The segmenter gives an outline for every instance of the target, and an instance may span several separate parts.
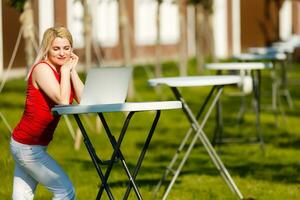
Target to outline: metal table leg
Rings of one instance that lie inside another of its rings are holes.
[[[97,155],[78,115],[74,113],[74,116],[83,135],[84,141],[85,144],[92,159],[93,163],[102,182],[97,195],[96,199],[100,199],[102,195],[104,190],[105,190],[108,195],[109,199],[114,199],[114,198],[107,183],[108,179],[116,160],[120,160],[126,173],[128,177],[129,183],[125,194],[123,199],[128,199],[132,187],[135,192],[137,199],[143,199],[135,183],[135,180],[140,168],[153,135],[159,119],[161,111],[157,109],[157,111],[144,145],[142,149],[135,167],[133,173],[131,174],[127,166],[127,164],[120,148],[131,119],[135,112],[130,112],[127,116],[123,126],[119,137],[117,141],[111,132],[107,123],[102,113],[97,113],[102,123],[111,144],[114,150],[109,161],[102,161]],[[104,175],[99,165],[108,165]]]
[[[294,107],[294,106],[290,93],[288,89],[287,73],[286,66],[286,61],[282,61],[281,64],[281,87],[282,91],[281,95],[285,96],[286,99],[289,107],[291,109],[295,108]]]
[[[192,127],[196,133],[190,145],[172,179],[164,195],[163,199],[166,199],[181,170],[189,156],[190,153],[194,146],[197,139],[200,139],[205,149],[209,155],[213,163],[219,171],[221,175],[227,184],[230,189],[237,195],[239,199],[244,199],[241,193],[235,184],[227,170],[211,144],[203,130],[203,128],[208,118],[216,104],[223,90],[223,86],[220,87],[217,87],[218,91],[202,121],[203,122],[199,125],[197,120],[194,116],[188,105],[182,97],[177,88],[173,87],[171,88],[174,94],[178,100],[182,102],[183,106],[183,110],[192,125]]]
[[[157,125],[160,115],[161,111],[159,110],[158,110],[155,117],[150,130],[147,137],[146,141],[143,147],[139,157],[135,168],[132,177],[133,175],[133,180],[135,180],[142,163],[143,160],[145,156],[146,152],[148,148],[153,135],[155,129]],[[123,199],[127,199],[131,190],[132,186],[132,184],[129,184],[127,188],[126,192]]]
[[[80,129],[83,136],[85,145],[89,153],[93,163],[100,178],[102,182],[102,185],[100,186],[103,186],[110,200],[114,199],[114,198],[109,187],[104,180],[104,176],[100,167],[98,163],[100,159],[97,156],[94,148],[91,142],[90,141],[88,136],[86,132],[80,119],[78,114],[74,114],[74,117]]]
[[[193,132],[193,128],[191,127],[187,132],[184,137],[179,146],[176,152],[168,166],[167,166],[165,171],[162,177],[159,182],[156,186],[153,193],[153,197],[155,198],[163,183],[169,174],[171,172],[175,172],[173,168],[179,156]],[[208,103],[216,88],[214,86],[206,98],[199,111],[197,114],[196,119],[199,120],[199,119],[202,115],[206,106]]]
[[[261,74],[260,70],[256,70],[256,74],[254,71],[251,71],[252,79],[253,83],[254,97],[254,105],[256,117],[256,126],[257,138],[259,142],[260,142],[261,148],[264,154],[265,148],[263,136],[261,131],[260,120],[260,94],[261,78]]]
[[[113,153],[110,160],[111,161],[106,170],[104,178],[104,182],[101,186],[98,193],[97,198],[98,199],[100,199],[102,195],[104,189],[103,185],[107,184],[107,181],[113,166],[115,158],[116,159],[120,159],[130,181],[133,181],[133,180],[130,173],[123,155],[120,149],[121,144],[123,140],[125,133],[128,127],[130,121],[132,117],[135,112],[130,112],[127,117],[124,124],[119,137],[118,141],[117,143],[115,138],[112,134],[110,130],[102,113],[98,113],[100,119],[111,143],[114,149]],[[137,187],[134,182],[133,183],[133,185],[138,199],[142,199],[142,198],[139,191],[138,191]]]

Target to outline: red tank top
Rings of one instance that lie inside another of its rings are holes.
[[[25,109],[22,117],[19,123],[15,128],[12,135],[13,139],[18,142],[25,144],[32,145],[48,145],[51,140],[52,140],[55,128],[56,128],[60,118],[60,116],[55,116],[51,114],[51,109],[56,103],[49,98],[42,90],[35,88],[32,82],[32,73],[34,69],[38,64],[43,63],[47,64],[52,70],[58,82],[60,82],[60,77],[59,73],[54,70],[48,63],[42,61],[36,64],[33,68],[28,80],[27,87],[27,92],[26,96]],[[73,86],[71,92],[70,99],[69,103],[71,104],[73,100]]]

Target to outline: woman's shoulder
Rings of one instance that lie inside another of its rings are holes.
[[[36,71],[45,71],[45,72],[49,71],[53,71],[52,67],[46,62],[42,61],[34,65],[33,72],[34,73]]]
[[[45,61],[41,61],[37,63],[33,66],[36,67],[40,67],[41,66],[51,68],[50,64],[49,64]]]
[[[32,70],[32,72],[31,74],[35,81],[38,78],[44,80],[49,78],[52,77],[52,76],[57,78],[57,73],[48,63],[44,62],[40,62],[36,64]]]

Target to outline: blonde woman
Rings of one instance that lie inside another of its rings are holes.
[[[54,132],[60,118],[59,116],[52,116],[51,109],[54,105],[61,104],[71,104],[74,98],[78,102],[80,102],[80,97],[83,89],[83,85],[76,71],[76,66],[79,58],[72,52],[73,40],[69,31],[63,27],[54,27],[46,30],[43,37],[39,52],[36,59],[35,63],[29,71],[27,78],[27,93],[24,112],[22,118],[13,131],[10,146],[15,163],[12,198],[15,200],[24,199],[33,199],[35,190],[38,183],[44,185],[49,191],[53,193],[53,199],[58,200],[64,200],[75,199],[75,192],[73,186],[68,177],[57,163],[46,151],[48,145],[52,139]]]

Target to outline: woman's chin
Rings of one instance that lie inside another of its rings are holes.
[[[55,63],[55,64],[59,66],[61,66],[65,64],[66,62],[66,60],[60,60]]]

